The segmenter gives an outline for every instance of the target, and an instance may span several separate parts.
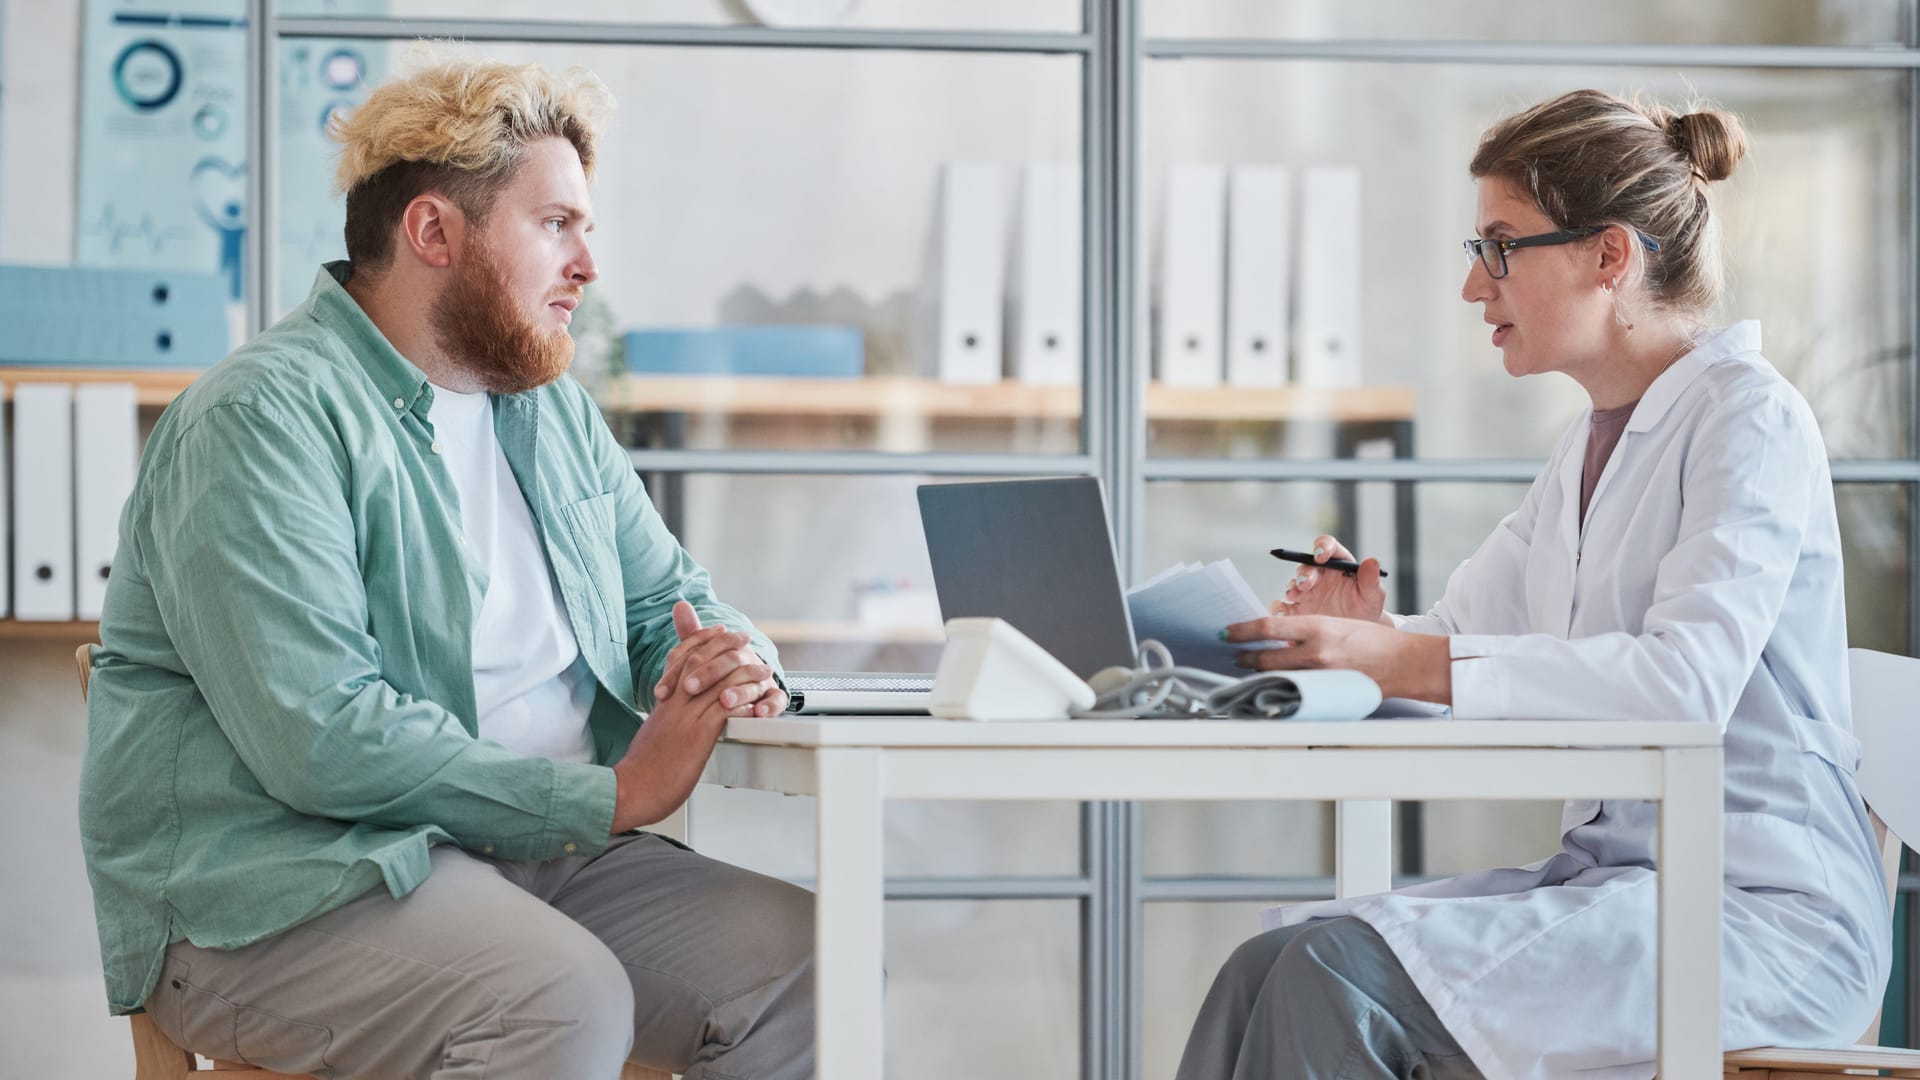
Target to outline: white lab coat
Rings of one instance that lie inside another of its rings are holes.
[[[1870,827],[1853,779],[1860,748],[1851,734],[1840,540],[1825,449],[1806,402],[1760,355],[1757,322],[1712,331],[1647,389],[1602,475],[1583,528],[1578,508],[1589,416],[1574,422],[1522,503],[1451,577],[1443,598],[1427,615],[1394,618],[1401,629],[1452,635],[1454,715],[1463,718],[1635,719],[1686,718],[1725,726],[1724,1045],[1850,1045],[1872,1019],[1889,972],[1890,920]],[[1350,913],[1380,932],[1453,1036],[1490,1080],[1517,1077],[1650,1078],[1656,1041],[1655,805],[1642,801],[1577,801],[1565,805],[1561,853],[1531,866],[1479,872],[1375,896],[1273,909],[1269,927]]]

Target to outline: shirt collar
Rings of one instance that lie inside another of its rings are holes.
[[[1725,359],[1744,354],[1758,354],[1761,346],[1761,332],[1759,321],[1747,320],[1727,326],[1704,331],[1696,337],[1694,347],[1674,362],[1650,385],[1633,412],[1626,431],[1648,431],[1654,428],[1693,381],[1713,365]]]
[[[423,411],[431,407],[433,393],[423,372],[399,353],[344,287],[352,274],[351,262],[342,260],[322,264],[307,302],[309,315],[317,324],[337,335],[364,370],[386,404],[398,412]]]

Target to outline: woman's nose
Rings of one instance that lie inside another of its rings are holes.
[[[1493,277],[1486,270],[1482,261],[1476,258],[1469,262],[1467,274],[1461,290],[1462,299],[1468,303],[1482,302],[1491,298],[1495,287]]]

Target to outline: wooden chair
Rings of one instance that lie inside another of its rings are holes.
[[[1864,747],[1857,780],[1881,848],[1881,860],[1890,903],[1895,896],[1903,837],[1920,838],[1920,789],[1911,782],[1911,767],[1920,757],[1920,709],[1914,705],[1920,685],[1920,660],[1861,649],[1850,649],[1849,662],[1854,731]],[[1895,1077],[1920,1077],[1920,1051],[1876,1047],[1881,1019],[1878,1014],[1856,1047],[1821,1049],[1763,1048],[1726,1053],[1723,1073],[1746,1080],[1812,1080],[1839,1075],[1887,1075]]]
[[[247,1073],[245,1080],[313,1080],[313,1078],[269,1071],[250,1064],[212,1059],[209,1069],[201,1069],[198,1056],[173,1043],[153,1022],[149,1015],[141,1013],[130,1017],[135,1054],[135,1080],[194,1080],[214,1074]],[[83,701],[86,696],[91,670],[94,644],[82,644],[75,656]],[[669,1073],[629,1063],[622,1069],[621,1080],[673,1080]]]

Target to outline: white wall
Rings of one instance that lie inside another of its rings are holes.
[[[72,261],[76,158],[78,139],[78,55],[80,35],[79,0],[55,0],[49,3],[9,0],[0,11],[0,172],[0,261],[64,266]]]
[[[1,1074],[69,1079],[132,1075],[132,1055],[124,1021],[108,1017],[89,890],[80,853],[77,815],[79,766],[86,724],[73,664],[73,644],[0,640],[0,1040],[8,1048]]]
[[[123,1022],[108,1016],[78,831],[78,772],[85,727],[69,643],[0,640],[0,844],[0,1044],[7,1046],[7,1075],[72,1078],[132,1075],[132,1053]],[[79,6],[77,0],[40,3],[12,0],[0,8],[0,261],[61,265],[71,262],[75,155],[77,142]]]

